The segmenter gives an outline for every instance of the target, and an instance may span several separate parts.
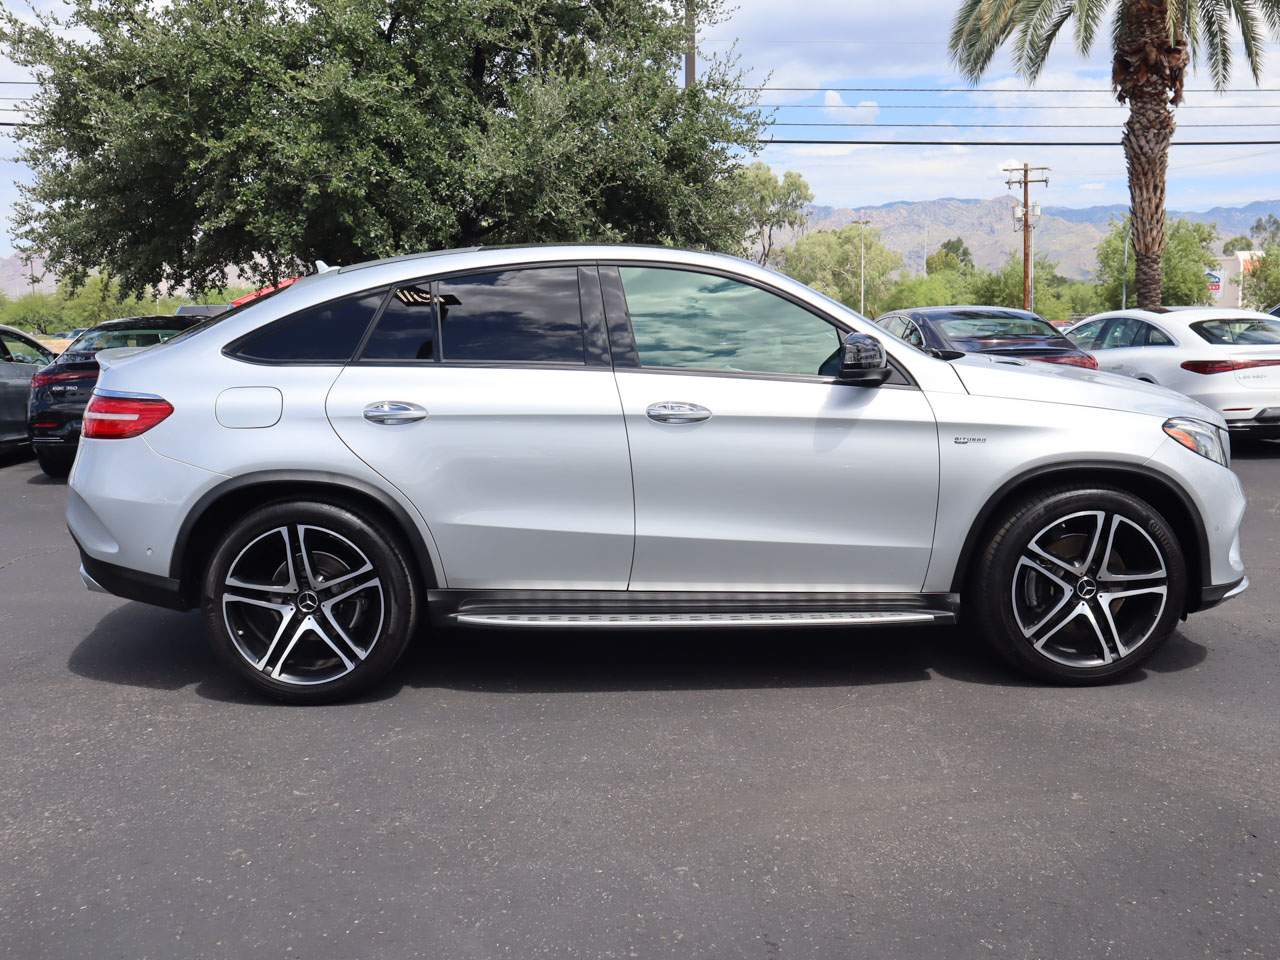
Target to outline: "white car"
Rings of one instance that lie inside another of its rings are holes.
[[[1197,400],[1222,415],[1234,434],[1259,438],[1280,437],[1280,319],[1258,311],[1227,308],[1180,308],[1161,313],[1135,309],[1108,312],[1090,317],[1065,331],[1069,339],[1095,356],[1101,369],[1162,385]]]
[[[144,350],[105,351],[71,476],[67,516],[90,588],[180,609],[201,608],[216,651],[251,685],[284,701],[313,702],[349,696],[388,673],[422,624],[525,630],[827,626],[852,632],[870,626],[965,622],[1023,671],[1063,683],[1099,682],[1138,666],[1186,616],[1237,594],[1248,585],[1237,538],[1245,503],[1221,416],[1172,391],[1095,371],[998,356],[930,356],[800,283],[732,257],[648,247],[548,246],[451,251],[326,270]]]

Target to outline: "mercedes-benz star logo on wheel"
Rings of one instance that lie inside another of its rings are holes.
[[[1093,598],[1097,593],[1097,584],[1093,579],[1086,577],[1079,580],[1076,587],[1076,591],[1079,597],[1086,600]]]
[[[311,591],[304,591],[298,595],[296,605],[298,610],[304,613],[310,613],[315,611],[319,605],[319,601],[317,595]]]

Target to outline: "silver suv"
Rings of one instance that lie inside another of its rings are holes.
[[[73,473],[67,515],[90,588],[178,609],[200,607],[221,658],[255,687],[283,700],[315,702],[348,696],[385,675],[426,622],[517,629],[831,626],[845,628],[966,621],[1016,666],[1042,679],[1086,683],[1116,676],[1149,657],[1181,617],[1239,593],[1247,585],[1237,540],[1244,504],[1221,416],[1171,391],[1105,374],[1007,358],[926,354],[807,287],[736,258],[658,248],[552,246],[453,251],[329,269],[145,351],[105,351]]]

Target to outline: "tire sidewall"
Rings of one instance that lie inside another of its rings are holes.
[[[1059,491],[1024,502],[983,555],[984,568],[975,579],[979,590],[980,625],[997,650],[1022,670],[1040,678],[1066,683],[1085,684],[1106,680],[1132,670],[1154,654],[1172,632],[1185,606],[1188,579],[1185,558],[1172,527],[1158,511],[1133,495],[1111,488],[1081,488]],[[1138,649],[1113,663],[1096,667],[1072,667],[1051,660],[1036,652],[1018,625],[1013,609],[1012,584],[1018,560],[1032,537],[1056,520],[1072,513],[1100,509],[1117,513],[1137,524],[1152,539],[1163,555],[1167,574],[1165,605],[1154,628]]]
[[[349,698],[369,688],[389,673],[404,652],[417,626],[417,593],[415,583],[398,543],[381,526],[340,505],[318,502],[272,504],[257,509],[234,524],[212,553],[202,585],[201,606],[211,644],[221,660],[259,691],[286,703],[324,703]],[[369,656],[348,674],[327,683],[305,686],[278,681],[251,666],[239,652],[228,633],[222,610],[221,595],[231,564],[250,541],[273,528],[300,523],[328,528],[352,541],[372,563],[384,589],[384,617],[380,633]]]

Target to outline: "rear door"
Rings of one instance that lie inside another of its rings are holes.
[[[489,270],[401,285],[393,290],[357,360],[342,371],[327,397],[328,416],[345,444],[413,501],[428,523],[450,588],[497,589],[625,589],[631,569],[634,527],[630,465],[621,407],[611,367],[596,268],[567,264]]]
[[[32,375],[49,359],[44,351],[26,339],[6,332],[0,334],[0,439],[11,440],[27,436],[27,403]]]

